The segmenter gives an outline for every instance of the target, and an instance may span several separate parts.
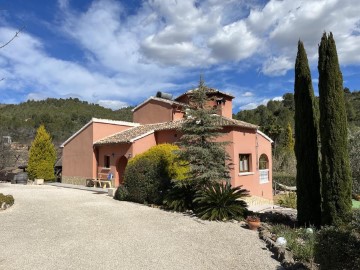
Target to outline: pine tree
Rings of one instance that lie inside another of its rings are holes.
[[[352,183],[349,162],[348,149],[347,122],[343,88],[342,74],[340,70],[335,43],[332,33],[328,36],[324,32],[319,47],[319,61],[318,65],[319,75],[319,89],[320,121],[321,148],[322,160],[322,195],[323,199],[322,208],[322,224],[340,224],[348,221],[351,211],[351,195]]]
[[[199,185],[207,184],[213,182],[230,179],[229,170],[230,170],[229,163],[230,159],[225,149],[227,142],[220,142],[215,140],[221,135],[221,127],[218,115],[216,117],[216,110],[208,105],[207,87],[205,85],[201,77],[198,88],[192,91],[190,97],[189,109],[187,111],[187,115],[186,120],[182,126],[181,131],[182,135],[178,143],[180,147],[179,155],[179,159],[185,161],[186,165],[190,165],[187,179]]]
[[[303,43],[299,40],[298,45],[298,50],[295,67],[295,81],[294,88],[295,110],[295,152],[297,163],[296,186],[297,184],[297,216],[299,224],[304,225],[311,225],[320,226],[321,222],[321,187],[319,148],[319,143],[318,114],[316,107],[314,94],[310,70],[306,53]]]
[[[55,178],[54,173],[54,166],[56,159],[56,152],[55,147],[52,142],[52,140],[49,134],[42,124],[38,129],[35,137],[33,143],[32,141],[31,147],[29,153],[29,159],[27,171],[30,179],[41,178],[47,180],[51,180]]]

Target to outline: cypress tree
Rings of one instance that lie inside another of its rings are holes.
[[[344,96],[342,74],[340,70],[335,43],[332,33],[328,36],[324,32],[319,47],[319,61],[318,65],[319,77],[319,87],[320,127],[321,143],[322,165],[321,169],[322,177],[322,196],[323,200],[322,207],[322,224],[340,224],[348,221],[351,211],[352,204],[351,197],[352,182],[349,163],[348,148],[347,120]]]
[[[285,149],[290,152],[293,152],[294,150],[294,141],[292,129],[290,123],[288,123],[287,126],[285,133]]]
[[[45,129],[44,125],[41,125],[38,129],[35,137],[31,145],[29,153],[29,158],[27,171],[30,179],[41,178],[47,180],[51,180],[55,178],[54,173],[54,166],[56,159],[56,152],[55,147],[52,142],[51,136]]]
[[[294,97],[295,101],[295,153],[297,161],[297,172],[296,176],[298,221],[300,225],[312,225],[319,226],[321,223],[321,188],[320,165],[318,139],[319,141],[318,118],[318,114],[316,107],[311,75],[306,52],[303,43],[299,40],[295,69]]]
[[[219,117],[215,115],[217,110],[208,105],[207,88],[202,78],[200,78],[199,86],[190,93],[190,100],[186,120],[180,130],[182,135],[178,143],[180,147],[179,155],[179,159],[189,166],[189,171],[186,179],[191,181],[196,185],[202,185],[214,182],[230,179],[229,170],[230,170],[228,161],[231,160],[225,149],[228,142],[220,142],[216,140],[221,134],[222,127],[220,124]]]

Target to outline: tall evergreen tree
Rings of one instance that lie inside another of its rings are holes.
[[[292,129],[290,123],[288,123],[285,132],[285,137],[284,142],[286,150],[290,151],[290,152],[294,151],[294,141]]]
[[[49,133],[48,133],[45,128],[42,124],[38,129],[35,137],[30,149],[29,154],[28,168],[27,169],[30,179],[41,178],[47,180],[51,180],[55,178],[54,173],[54,167],[56,159],[56,151]]]
[[[312,225],[319,226],[321,223],[321,183],[320,170],[319,147],[318,113],[316,107],[311,75],[306,52],[303,43],[299,40],[295,69],[294,100],[295,98],[295,153],[297,161],[297,172],[296,176],[297,194],[297,199],[298,221],[301,225]]]
[[[213,182],[230,179],[229,170],[230,170],[229,163],[230,159],[225,149],[227,142],[220,142],[216,139],[223,134],[220,133],[222,128],[219,116],[216,116],[216,110],[208,105],[207,89],[202,78],[200,78],[199,86],[190,93],[190,101],[188,110],[186,120],[182,126],[181,131],[182,135],[178,143],[180,147],[179,158],[189,165],[189,171],[187,177],[188,180],[201,185]]]
[[[347,120],[344,96],[342,74],[340,70],[335,42],[331,32],[329,36],[324,32],[319,47],[319,64],[318,62],[319,78],[320,132],[321,138],[322,170],[322,195],[323,199],[322,208],[322,224],[340,224],[347,221],[350,215],[352,206],[351,197],[352,182],[349,163],[348,148]]]

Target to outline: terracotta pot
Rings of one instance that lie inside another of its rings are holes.
[[[250,230],[257,230],[260,226],[261,222],[260,224],[260,221],[247,221],[247,224]]]

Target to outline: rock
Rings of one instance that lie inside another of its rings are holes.
[[[4,210],[6,210],[7,206],[7,205],[4,201],[1,205],[1,209]]]

